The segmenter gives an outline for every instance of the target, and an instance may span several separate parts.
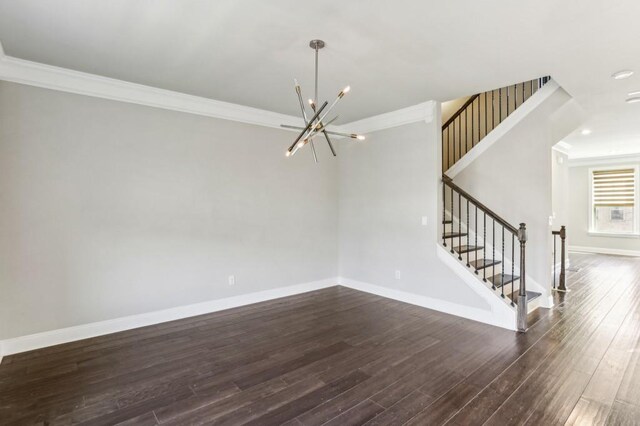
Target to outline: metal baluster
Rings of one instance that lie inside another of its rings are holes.
[[[495,232],[495,219],[492,219],[492,224],[493,222],[492,229],[492,263],[493,261],[492,268],[492,289],[496,290],[495,283]]]
[[[446,218],[446,184],[444,180],[443,181],[442,189],[443,199],[443,214],[442,218],[443,232],[443,246],[446,247],[447,245],[445,236],[446,230],[446,222],[445,224]]]
[[[450,187],[451,191],[451,207],[450,214],[452,222],[451,225],[451,234],[453,234],[454,226],[453,222],[454,218],[454,191],[452,186]],[[453,247],[454,243],[454,239],[452,236],[450,241],[451,247],[450,251],[453,255],[454,251]]]
[[[458,154],[460,154],[460,147],[461,129],[461,115],[459,115],[456,119],[456,120],[458,124],[458,136],[457,140],[458,150]],[[455,161],[457,162],[460,157],[460,155],[457,155]]]
[[[502,120],[502,87],[501,89],[500,87],[498,96],[499,100],[499,114],[498,125]]]
[[[485,134],[484,132],[485,138],[488,133],[488,117],[487,98],[487,92],[484,93],[485,105],[484,113],[485,119]]]
[[[502,226],[502,246],[501,277],[501,297],[505,299],[504,290],[505,285],[504,282],[504,270],[505,262],[504,264],[505,256],[505,228],[503,224]]]
[[[449,156],[451,160],[450,161],[448,164],[448,168],[450,168],[453,164],[453,159],[454,159],[453,155],[453,151],[452,142],[453,142],[451,133],[452,134],[451,130],[453,130],[453,126],[451,125],[450,124],[449,129],[448,143],[449,145]]]
[[[511,262],[512,260],[511,281],[511,306],[515,306],[514,302],[514,298],[516,297],[514,292],[515,272],[515,236],[512,232],[512,257]]]
[[[477,266],[478,256],[478,232],[479,234],[478,225],[478,207],[476,203],[475,208],[475,244],[474,248],[475,254],[475,263]],[[475,268],[475,272],[476,276],[478,274],[478,270],[476,269]]]
[[[469,249],[468,251],[469,245],[469,230],[470,232],[469,223],[469,199],[467,199],[467,209],[466,213],[467,222],[466,220],[467,229],[466,227],[467,235],[466,239],[467,245],[467,259],[466,266],[469,267],[470,267],[469,260]]]
[[[441,141],[442,159],[442,163],[441,165],[442,169],[443,174],[446,169],[445,168],[445,130],[442,130]]]
[[[462,215],[461,210],[462,206],[461,199],[461,195],[462,194],[458,193],[459,197],[458,199],[459,215],[458,214],[459,220],[459,230],[458,235],[459,240],[459,244],[458,248],[462,246],[461,242],[462,238],[461,226],[462,220]],[[458,259],[462,261],[462,257],[459,248]]]
[[[475,145],[475,140],[474,136],[475,134],[474,130],[475,118],[475,108],[474,103],[475,105],[475,100],[474,100],[471,105],[471,131],[472,135],[471,139],[472,145],[472,149]]]
[[[531,80],[530,95],[531,97],[534,93],[534,84],[535,80]]]
[[[481,139],[480,137],[481,133],[481,106],[480,97],[478,97],[478,131],[477,133],[478,139],[477,143],[479,143]]]
[[[522,85],[522,93],[521,104],[525,102],[526,98],[525,100],[525,94],[526,90],[525,86],[525,82],[523,82]]]
[[[484,222],[483,227],[483,257],[486,257],[486,211],[483,211],[484,214],[483,219]],[[487,282],[486,277],[486,268],[483,268],[483,282]]]

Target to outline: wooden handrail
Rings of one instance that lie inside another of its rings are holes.
[[[456,113],[443,124],[442,129],[443,130],[457,118],[461,115],[464,110],[480,96],[480,94],[476,94],[472,96],[459,108],[459,109]]]
[[[505,220],[501,218],[498,214],[494,212],[474,197],[454,183],[451,178],[446,175],[442,175],[442,180],[444,184],[452,188],[493,219],[516,236],[518,235],[518,229],[510,224]]]

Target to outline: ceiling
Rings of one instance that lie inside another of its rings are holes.
[[[328,45],[320,54],[320,98],[331,98],[348,83],[353,89],[337,109],[342,123],[420,103],[432,99],[443,101],[546,75],[550,75],[581,104],[589,117],[586,125],[593,129],[590,140],[575,134],[565,139],[577,152],[604,140],[640,151],[640,104],[625,105],[625,92],[640,90],[640,3],[636,0],[538,0],[534,1],[476,0],[435,1],[431,0],[365,0],[312,2],[305,0],[55,0],[0,0],[0,39],[7,55],[34,61],[186,93],[294,115],[299,111],[291,81],[296,77],[309,97],[313,82],[313,52],[307,45],[311,38],[323,38]],[[628,80],[614,81],[609,77],[614,71],[629,68],[638,73]]]

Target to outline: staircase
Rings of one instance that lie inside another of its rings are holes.
[[[509,223],[499,215],[456,184],[444,172],[442,180],[443,217],[442,228],[442,245],[476,277],[479,285],[484,285],[506,304],[516,312],[518,332],[526,332],[528,314],[537,308],[541,299],[541,293],[528,290],[526,284],[526,246],[527,238],[526,225],[522,223],[517,227]],[[474,95],[442,126],[442,167],[445,172],[471,151],[494,129],[549,81],[549,76]]]

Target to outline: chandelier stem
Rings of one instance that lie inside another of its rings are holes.
[[[317,106],[318,100],[318,52],[319,50],[317,44],[315,47],[315,83],[314,102]]]

